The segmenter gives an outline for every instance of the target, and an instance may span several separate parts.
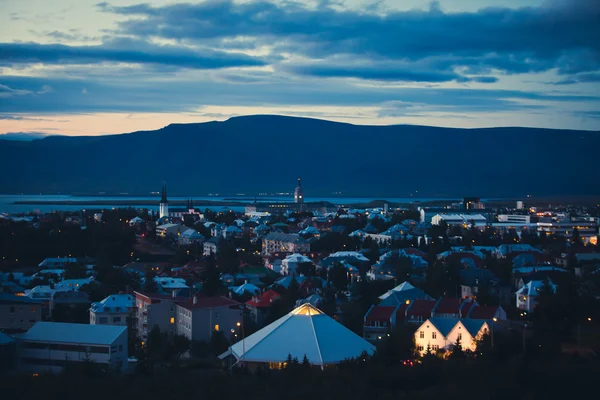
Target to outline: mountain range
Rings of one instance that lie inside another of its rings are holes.
[[[160,190],[162,182],[166,182],[171,194],[200,196],[208,193],[252,195],[265,192],[292,192],[300,176],[306,196],[329,196],[334,191],[349,196],[447,197],[468,196],[494,197],[584,195],[600,195],[600,171],[596,157],[600,148],[600,132],[525,128],[458,129],[408,125],[374,126],[355,125],[314,119],[266,115],[233,117],[227,121],[190,124],[172,124],[158,130],[115,135],[80,137],[54,136],[32,141],[0,141],[0,193],[71,193],[75,192],[144,193]]]

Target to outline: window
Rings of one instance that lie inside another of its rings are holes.
[[[99,317],[99,324],[107,324],[108,320],[108,317]]]
[[[458,335],[458,339],[461,340],[462,340],[462,333],[459,333]]]
[[[432,332],[432,339],[436,339],[437,337],[437,332]]]
[[[173,324],[174,324],[175,320],[174,317],[171,317],[170,319],[170,323]]]
[[[423,339],[424,337],[424,331],[420,331],[420,338]]]
[[[219,326],[217,323],[214,327],[215,332],[216,331],[219,331]]]
[[[439,345],[432,345],[431,348],[433,351],[438,351],[439,349]]]
[[[422,351],[424,350],[424,346],[422,345],[418,345],[417,348],[418,351]]]
[[[121,317],[113,317],[113,321],[114,323],[121,322]]]

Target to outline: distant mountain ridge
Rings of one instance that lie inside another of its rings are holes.
[[[522,128],[463,129],[405,125],[385,126],[364,126],[306,118],[265,115],[233,117],[227,121],[189,124],[173,124],[158,130],[92,137],[55,136],[27,142],[0,140],[0,193],[30,192],[147,192],[159,190],[162,181],[166,181],[170,192],[186,195],[204,195],[208,193],[244,193],[250,196],[263,192],[292,191],[301,176],[306,196],[327,196],[339,191],[349,196],[449,197],[472,196],[493,197],[573,195],[600,195],[600,170],[596,156],[600,143],[600,132]]]

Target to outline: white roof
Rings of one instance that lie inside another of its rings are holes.
[[[169,224],[165,224],[157,226],[157,229],[167,229],[180,226],[178,225],[180,224],[167,223]]]
[[[311,226],[308,227],[304,229],[299,232],[301,234],[318,234],[320,233],[319,230]]]
[[[358,259],[362,261],[369,261],[369,259],[367,258],[362,254],[358,252],[352,251],[340,251],[329,255],[328,257],[332,257],[347,258],[352,257]]]
[[[126,312],[135,306],[135,297],[129,294],[114,294],[107,297],[99,302],[92,303],[91,310],[98,313],[101,312]]]
[[[165,277],[155,277],[154,280],[161,288],[166,289],[181,289],[188,288],[185,279],[181,278]]]
[[[93,281],[93,277],[88,277],[90,278],[76,279],[70,279],[64,280],[55,284],[55,288],[59,290],[63,288],[74,289],[78,289],[85,285],[90,283]]]
[[[364,231],[360,230],[357,230],[353,232],[348,235],[352,237],[359,236],[357,237],[362,237],[366,236],[366,233]]]
[[[70,257],[72,258],[47,258],[40,263],[38,267],[44,267],[50,265],[60,264],[63,265],[69,263],[76,263],[78,259]]]
[[[142,223],[143,221],[143,219],[138,216],[137,216],[133,218],[128,222],[131,224]]]
[[[251,362],[285,362],[289,355],[301,361],[305,355],[311,364],[320,366],[339,363],[344,360],[358,357],[365,351],[369,354],[373,354],[375,350],[374,346],[307,302],[276,321],[230,347],[230,351],[236,359]]]
[[[200,235],[196,230],[190,228],[182,232],[181,235],[183,237],[190,237],[188,238],[197,237],[202,237],[201,233]]]
[[[295,254],[288,255],[285,259],[286,262],[295,262],[299,263],[306,262],[312,262],[312,260],[308,257],[301,254],[293,253]]]
[[[260,293],[260,288],[250,283],[244,283],[243,285],[236,287],[232,287],[232,289],[235,293],[239,295],[243,295],[245,293],[256,294]]]
[[[128,327],[122,326],[81,324],[53,322],[37,322],[30,330],[23,334],[22,339],[28,341],[41,341],[46,342],[69,343],[97,345],[111,345],[124,331],[125,333]]]

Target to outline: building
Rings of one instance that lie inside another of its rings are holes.
[[[267,319],[269,315],[271,308],[272,304],[276,301],[282,299],[279,293],[271,289],[270,289],[251,299],[246,302],[246,307],[249,311],[251,316],[254,321],[258,326],[262,326]]]
[[[38,322],[19,339],[19,353],[20,369],[33,373],[50,372],[57,373],[67,366],[72,365],[79,365],[83,362],[92,362],[107,369],[126,370],[128,357],[128,341],[127,328],[123,326],[111,326],[50,322]]]
[[[6,334],[0,331],[0,373],[5,373],[12,370],[16,368],[16,358],[17,352],[16,341],[13,337]]]
[[[305,356],[311,365],[323,368],[327,366],[335,365],[347,359],[359,357],[364,351],[368,354],[373,354],[375,350],[374,346],[310,304],[305,303],[269,325],[229,347],[228,351],[221,355],[221,359],[232,357],[236,364],[247,365],[251,368],[264,365],[272,369],[282,369],[289,356],[297,359],[301,362]]]
[[[523,224],[527,224],[531,223],[531,219],[530,215],[506,214],[499,214],[498,217],[498,222],[515,223]]]
[[[156,228],[156,236],[164,238],[169,237],[177,237],[180,233],[183,227],[182,225],[174,223],[168,223],[166,224],[158,225]]]
[[[41,301],[33,300],[24,296],[17,296],[10,294],[0,294],[0,328],[9,331],[22,331],[31,328],[33,325],[42,320],[43,304]]]
[[[476,209],[485,209],[485,207],[484,203],[482,203],[480,198],[476,197],[464,197],[462,203],[465,209],[469,210]]]
[[[443,222],[450,226],[455,225],[459,225],[467,227],[471,227],[472,224],[477,227],[486,226],[487,224],[487,219],[483,215],[479,214],[438,214],[433,216],[431,220],[431,225],[439,225]]]
[[[415,300],[434,300],[433,298],[420,289],[416,288],[408,282],[404,282],[379,297],[380,301],[380,305],[393,306],[397,306],[405,303],[409,304]]]
[[[559,220],[561,221],[543,222],[537,222],[538,229],[538,233],[544,233],[550,235],[557,235],[571,238],[576,230],[583,243],[590,243],[594,244],[598,242],[598,225],[596,221],[586,220]]]
[[[213,332],[223,332],[228,339],[238,328],[243,322],[243,315],[242,304],[226,297],[203,297],[196,296],[184,302],[179,302],[176,306],[176,334],[184,336],[190,340],[207,341],[211,339]]]
[[[516,204],[516,209],[519,210],[523,209],[524,208],[524,204],[523,201],[517,201]]]
[[[177,302],[183,302],[189,300],[175,297],[167,295],[153,294],[147,294],[134,292],[136,303],[136,325],[137,335],[142,341],[146,341],[149,333],[155,326],[162,332],[171,335],[176,332],[176,308]]]
[[[89,320],[89,310],[91,302],[88,293],[81,291],[69,290],[71,291],[56,291],[51,295],[50,304],[50,314],[53,322],[87,323]]]
[[[77,259],[73,257],[59,257],[57,258],[47,258],[42,261],[38,266],[43,269],[63,269],[69,264],[73,264],[77,263]]]
[[[162,189],[162,193],[161,200],[159,204],[159,218],[168,217],[169,215],[169,208],[168,204],[166,188],[166,184],[164,184]]]
[[[556,294],[557,285],[553,284],[549,278],[547,282],[538,280],[532,280],[519,289],[515,294],[516,298],[516,307],[521,310],[529,312],[533,311],[537,303],[540,293],[543,289],[545,284],[547,284],[552,292]]]
[[[207,256],[213,254],[213,255],[218,253],[221,244],[223,239],[220,237],[212,237],[203,243],[203,255]]]
[[[179,245],[185,246],[202,243],[205,239],[204,236],[199,233],[195,230],[190,228],[183,231],[179,237],[178,242]]]
[[[108,325],[133,326],[132,321],[135,315],[136,308],[136,302],[134,296],[130,294],[113,294],[98,302],[92,303],[92,304],[89,310],[89,324]]]
[[[296,269],[300,264],[307,263],[312,263],[312,261],[309,257],[299,254],[296,253],[286,256],[286,258],[282,260],[281,265],[281,275],[296,275]]]
[[[487,322],[483,320],[458,319],[448,318],[429,318],[415,331],[414,338],[416,347],[416,351],[422,355],[426,352],[428,348],[434,353],[440,350],[452,351],[452,348],[459,339],[463,350],[475,351],[476,347],[476,341],[489,332],[489,327]]]
[[[270,233],[263,238],[262,247],[262,254],[266,256],[278,253],[301,253],[310,252],[310,243],[297,234],[274,233]]]

